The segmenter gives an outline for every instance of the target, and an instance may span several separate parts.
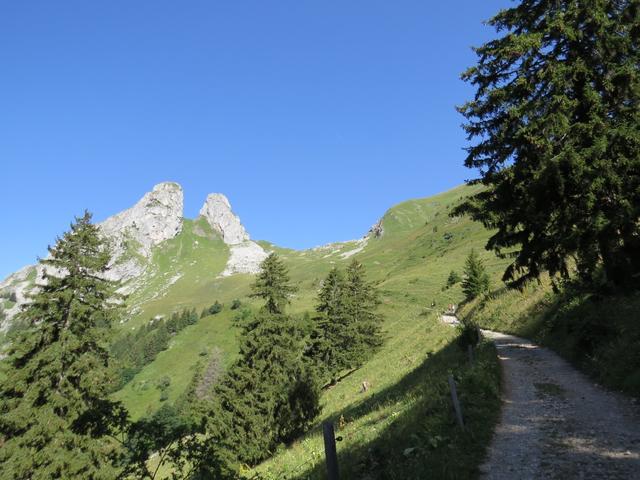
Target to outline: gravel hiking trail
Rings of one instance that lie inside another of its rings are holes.
[[[640,479],[640,408],[633,400],[601,388],[554,353],[527,340],[510,335],[483,330],[484,335],[495,342],[503,373],[503,403],[500,421],[497,427],[485,463],[480,467],[482,479],[599,479]]]

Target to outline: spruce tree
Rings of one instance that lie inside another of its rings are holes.
[[[470,300],[488,292],[490,287],[490,279],[482,261],[476,252],[472,249],[466,260],[464,270],[464,278],[462,282],[462,289],[467,299]]]
[[[309,365],[304,359],[301,334],[293,319],[283,311],[289,296],[295,289],[290,285],[287,270],[276,254],[272,254],[261,264],[261,271],[253,287],[254,295],[264,299],[265,305],[257,314],[242,322],[242,337],[240,343],[240,357],[216,389],[217,409],[214,413],[211,429],[212,438],[224,444],[241,462],[254,464],[268,456],[279,443],[289,441],[305,431],[319,412],[319,390],[316,379]]]
[[[476,49],[479,63],[465,72],[462,78],[476,87],[475,98],[458,109],[468,119],[465,128],[469,138],[476,141],[468,149],[465,166],[480,170],[480,182],[487,187],[453,213],[467,212],[495,231],[486,247],[513,260],[505,272],[504,280],[516,287],[545,271],[565,277],[569,275],[569,258],[575,258],[578,271],[585,280],[592,281],[602,264],[608,282],[618,285],[631,285],[640,278],[640,73],[640,8],[636,0],[578,2],[573,0],[521,0],[514,7],[502,10],[488,22],[500,35]]]
[[[447,279],[446,286],[446,288],[450,288],[462,281],[461,277],[456,271],[452,270],[449,275]]]
[[[264,309],[273,314],[281,314],[290,302],[289,297],[298,290],[289,283],[288,272],[284,264],[276,253],[272,253],[261,263],[261,269],[252,288],[253,292],[251,296],[261,298],[265,301]]]
[[[98,228],[91,223],[91,215],[85,212],[49,250],[49,257],[39,262],[44,269],[43,278],[45,282],[20,314],[20,320],[29,326],[16,337],[9,350],[6,373],[0,380],[0,435],[3,446],[0,450],[0,478],[8,480],[69,479],[113,479],[117,474],[113,465],[119,452],[116,442],[106,436],[127,417],[120,406],[107,400],[113,384],[109,362],[108,344],[111,325],[116,312],[114,292],[115,284],[103,278],[110,260],[110,254],[99,234]]]
[[[347,268],[345,286],[345,314],[348,331],[347,336],[349,340],[348,352],[349,356],[348,363],[353,367],[358,367],[368,360],[382,344],[381,323],[383,318],[376,312],[380,302],[377,290],[366,278],[365,268],[361,263],[354,259]]]
[[[355,339],[351,335],[350,327],[346,313],[346,300],[345,277],[339,269],[333,268],[324,281],[318,296],[318,302],[316,306],[317,315],[313,318],[314,324],[307,355],[314,359],[321,371],[327,375],[329,380],[334,384],[340,372],[352,366],[351,342]]]

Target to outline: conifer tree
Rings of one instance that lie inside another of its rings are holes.
[[[465,295],[468,300],[473,299],[489,291],[490,285],[490,279],[482,261],[476,252],[472,249],[466,260],[464,270],[464,278],[462,282],[462,288]]]
[[[264,309],[273,314],[279,314],[283,313],[285,308],[290,302],[290,295],[296,292],[297,288],[289,284],[289,279],[286,267],[282,262],[276,253],[272,253],[261,263],[261,269],[252,288],[253,292],[251,296],[262,298],[265,302]]]
[[[456,271],[452,270],[449,275],[447,279],[446,286],[446,288],[450,288],[457,284],[457,283],[461,282],[462,278],[461,277]]]
[[[318,303],[316,307],[317,314],[314,318],[314,326],[311,336],[310,345],[307,355],[313,358],[322,371],[326,373],[333,385],[340,372],[352,366],[351,343],[354,339],[351,334],[346,313],[346,300],[345,277],[339,269],[333,268],[324,281],[318,296]]]
[[[354,259],[347,268],[345,286],[345,313],[348,326],[349,348],[349,364],[353,367],[358,367],[368,360],[382,344],[381,323],[383,318],[376,312],[380,303],[378,293],[374,286],[366,280],[365,268],[361,263]]]
[[[568,258],[577,258],[578,272],[589,282],[602,264],[608,282],[618,285],[629,285],[640,278],[640,50],[640,8],[636,0],[578,2],[573,0],[521,0],[513,7],[502,10],[488,22],[501,35],[476,49],[479,63],[465,72],[462,78],[476,87],[475,98],[458,109],[468,119],[465,127],[469,139],[477,141],[469,148],[465,166],[480,169],[480,182],[487,187],[453,213],[467,212],[495,231],[486,247],[513,260],[503,276],[513,286],[518,286],[545,270],[565,277],[569,275]]]
[[[316,379],[304,358],[300,331],[291,318],[283,312],[289,296],[296,289],[290,285],[286,267],[276,254],[272,254],[261,264],[261,271],[253,287],[254,295],[264,299],[265,305],[257,314],[243,323],[243,332],[240,344],[240,357],[215,390],[218,405],[212,427],[213,437],[225,445],[242,462],[254,464],[266,457],[278,443],[289,441],[306,430],[319,411],[319,390]]]
[[[116,443],[105,435],[127,418],[121,406],[106,399],[112,387],[108,348],[109,332],[116,310],[113,283],[104,278],[110,259],[110,254],[99,234],[98,228],[91,223],[91,215],[87,211],[49,250],[49,257],[39,262],[44,268],[45,282],[19,317],[29,327],[16,337],[10,348],[5,377],[0,379],[0,437],[3,444],[0,450],[0,478],[4,480],[75,479],[113,479],[117,475],[113,464],[119,453]]]

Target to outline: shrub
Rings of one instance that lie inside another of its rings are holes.
[[[474,347],[478,345],[482,336],[479,326],[475,322],[467,320],[463,320],[457,327],[459,335],[456,340],[459,347],[464,351],[468,350],[468,346]]]
[[[238,299],[234,299],[231,304],[230,308],[231,310],[235,310],[241,307],[242,304],[240,300]]]
[[[223,305],[219,302],[216,300],[214,304],[209,307],[208,312],[209,314],[214,315],[222,311],[223,307]]]
[[[446,283],[446,287],[449,288],[462,281],[462,277],[456,271],[452,270],[449,275]]]
[[[163,390],[167,390],[171,383],[171,378],[165,375],[159,379],[156,385],[158,389]]]

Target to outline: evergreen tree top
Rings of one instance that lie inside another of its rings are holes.
[[[479,62],[461,76],[477,89],[474,98],[458,109],[468,119],[465,128],[469,139],[476,141],[468,149],[465,166],[480,170],[481,182],[488,187],[453,213],[466,212],[496,231],[486,247],[513,259],[503,278],[516,286],[546,270],[553,274],[568,275],[567,257],[577,257],[579,271],[588,278],[602,261],[608,277],[615,282],[627,282],[640,271],[640,247],[637,240],[637,222],[640,215],[640,58],[640,9],[636,0],[577,2],[573,0],[520,0],[514,7],[502,10],[488,22],[500,35],[476,49]]]
[[[335,315],[343,302],[345,279],[344,274],[334,266],[330,271],[323,283],[322,287],[318,295],[318,303],[316,306],[316,311],[320,313],[327,313],[330,315]]]
[[[285,308],[290,302],[289,297],[298,290],[290,282],[288,270],[278,255],[274,252],[269,255],[261,264],[261,270],[252,286],[252,296],[261,298],[266,301],[264,308],[269,312],[273,314],[283,314]]]

